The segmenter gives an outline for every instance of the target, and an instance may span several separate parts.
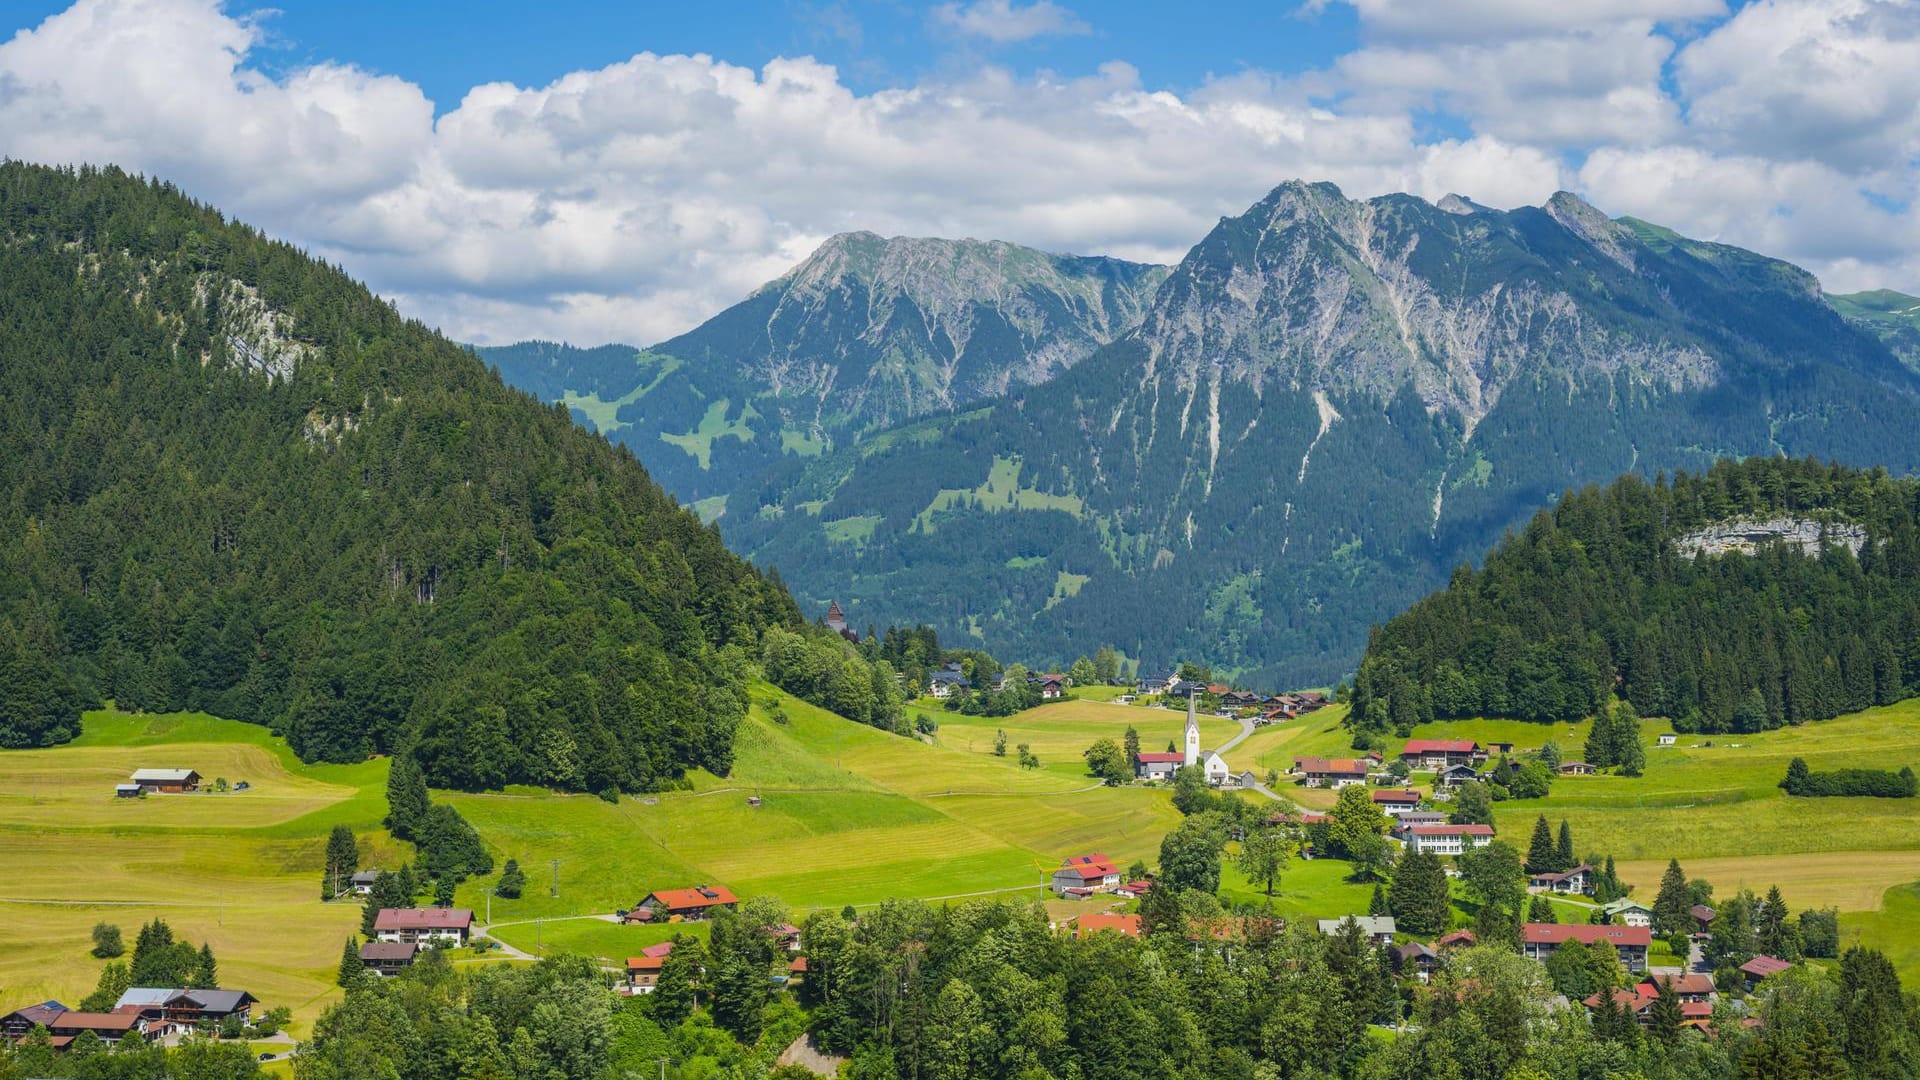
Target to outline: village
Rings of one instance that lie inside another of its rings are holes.
[[[1402,923],[1378,883],[1371,906],[1279,915],[1256,904],[1235,904],[1180,931],[1227,954],[1249,934],[1273,935],[1295,925],[1326,938],[1354,936],[1408,987],[1425,985],[1481,940],[1467,902],[1466,865],[1500,839],[1484,808],[1491,792],[1550,777],[1589,778],[1597,768],[1543,749],[1458,738],[1407,738],[1391,753],[1373,749],[1348,758],[1299,754],[1283,772],[1232,765],[1233,750],[1257,730],[1302,721],[1335,702],[1323,691],[1267,694],[1168,675],[1138,678],[1105,700],[1156,717],[1185,713],[1179,741],[1164,751],[1135,745],[1128,755],[1131,775],[1107,785],[1198,791],[1246,808],[1217,857],[1245,865],[1254,829],[1279,839],[1289,859],[1364,863],[1334,837],[1358,823],[1384,845],[1374,881],[1394,882],[1393,868],[1425,857],[1441,868],[1450,916],[1414,927]],[[1663,885],[1661,900],[1637,898],[1613,876],[1612,862],[1574,857],[1563,823],[1558,851],[1541,860],[1537,835],[1523,866],[1524,913],[1511,930],[1514,949],[1548,973],[1558,1007],[1704,1029],[1719,1016],[1759,1024],[1749,999],[1814,951],[1785,957],[1716,944],[1716,910],[1697,887],[1676,923]],[[111,1000],[34,1002],[0,1016],[0,1039],[44,1039],[55,1052],[83,1042],[113,1045],[127,1039],[171,1045],[194,1035],[255,1041],[271,1037],[285,1021],[244,988],[189,986],[127,987]],[[455,954],[527,962],[535,957],[492,936],[493,927],[443,893],[431,905],[392,904],[394,871],[357,868],[329,884],[330,901],[365,905],[365,941],[350,939],[340,978],[396,979],[427,959]],[[1151,906],[1164,875],[1139,859],[1128,865],[1097,850],[1063,852],[1041,882],[1049,924],[1061,935],[1142,937],[1155,932]],[[718,918],[738,918],[750,906],[727,884],[665,880],[601,919],[638,933],[661,934],[601,968],[618,995],[652,995],[674,964],[675,952]],[[116,798],[143,799],[250,790],[247,783],[208,782],[197,769],[173,766],[138,768],[112,792]],[[775,993],[802,988],[809,973],[808,936],[797,916],[756,927],[778,956],[765,975]],[[929,673],[918,699],[933,705],[973,689],[961,670],[944,666]],[[1062,703],[1075,694],[1071,675],[1036,672],[1022,677],[1043,702]],[[1202,721],[1231,721],[1238,732],[1207,748]],[[1674,746],[1678,734],[1658,731],[1654,746]]]

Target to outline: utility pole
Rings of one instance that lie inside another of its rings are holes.
[[[552,882],[550,891],[550,895],[554,898],[559,898],[558,871],[558,866],[559,860],[556,858],[550,860],[552,872]]]

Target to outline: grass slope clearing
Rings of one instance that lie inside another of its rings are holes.
[[[744,895],[773,895],[797,909],[871,904],[890,897],[940,897],[1001,890],[1026,890],[1037,899],[1048,874],[1067,855],[1099,849],[1123,861],[1155,858],[1161,836],[1178,819],[1165,790],[1102,788],[1072,767],[1031,771],[990,754],[991,732],[978,753],[953,748],[955,733],[942,731],[946,746],[929,745],[850,722],[761,685],[737,741],[735,770],[725,779],[696,773],[692,790],[610,804],[598,799],[519,789],[498,794],[441,794],[477,827],[499,859],[518,858],[531,876],[527,893],[517,901],[493,900],[493,918],[501,923],[602,913],[633,905],[652,889],[718,882]],[[604,924],[567,928],[601,956],[619,954],[622,928]],[[502,930],[502,938],[526,949],[556,929],[531,923]],[[460,893],[461,903],[484,909],[484,882],[471,882]],[[558,859],[559,897],[550,896],[551,859]],[[1145,711],[1100,705],[1127,715]]]
[[[1040,771],[1078,780],[1081,785],[1091,783],[1082,753],[1097,740],[1107,737],[1120,744],[1129,725],[1138,731],[1142,751],[1165,751],[1170,743],[1178,748],[1185,728],[1185,711],[1170,709],[1124,705],[1080,697],[1077,689],[1075,699],[1046,704],[1004,718],[980,717],[947,712],[925,699],[909,708],[932,716],[939,726],[934,738],[941,746],[991,758],[997,731],[1007,732],[1008,761],[1012,761],[1015,747],[1024,742],[1041,761]],[[1231,739],[1240,729],[1238,722],[1210,715],[1199,717],[1203,748],[1212,749]],[[1236,765],[1245,755],[1237,751],[1230,756]]]
[[[119,924],[129,947],[141,923],[163,916],[181,938],[213,945],[225,985],[251,990],[268,1007],[290,1006],[300,1033],[332,996],[342,940],[358,930],[359,905],[322,903],[317,896],[326,835],[335,823],[347,823],[363,836],[363,865],[396,864],[402,856],[377,829],[384,814],[385,760],[346,765],[305,765],[263,727],[196,714],[132,715],[108,710],[85,714],[82,737],[63,747],[7,752],[10,782],[0,793],[0,844],[12,870],[0,894],[0,987],[12,1004],[54,997],[73,1004],[93,989],[104,962],[90,957],[90,928],[100,920]],[[116,799],[112,788],[140,767],[184,767],[251,786],[244,792]]]

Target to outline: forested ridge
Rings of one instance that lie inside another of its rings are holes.
[[[409,320],[342,273],[189,200],[174,188],[109,169],[58,170],[10,162],[0,166],[0,531],[0,746],[49,745],[75,735],[80,705],[108,699],[137,710],[198,709],[275,727],[306,760],[357,760],[374,751],[411,752],[436,786],[477,788],[522,781],[593,792],[657,787],[690,766],[727,771],[750,663],[766,626],[801,622],[787,591],[727,551],[716,533],[677,506],[628,453],[574,427],[565,411],[508,388],[468,351]]]
[[[1681,731],[1752,731],[1830,717],[1920,694],[1920,483],[1871,470],[1780,458],[1756,458],[1649,483],[1635,476],[1569,494],[1495,548],[1480,571],[1463,566],[1444,588],[1375,630],[1355,682],[1353,723],[1363,731],[1407,730],[1425,719],[1491,715],[1570,721],[1594,713],[1615,692],[1643,715],[1669,716]],[[1679,541],[1712,524],[1770,518],[1804,522],[1816,532],[1817,554],[1776,540],[1745,550],[1693,555]]]

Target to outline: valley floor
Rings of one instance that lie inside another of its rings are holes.
[[[1133,725],[1149,750],[1178,735],[1181,713],[1088,700],[1054,704],[996,721],[932,711],[940,731],[920,741],[850,723],[762,685],[739,735],[733,776],[693,775],[689,789],[617,802],[524,788],[489,794],[443,793],[479,830],[499,861],[516,857],[529,877],[524,897],[490,903],[496,937],[532,955],[579,951],[616,963],[673,931],[616,925],[609,916],[654,890],[717,882],[743,895],[774,895],[797,913],[898,897],[935,898],[999,893],[1044,900],[1046,875],[1066,856],[1099,850],[1124,863],[1155,860],[1161,836],[1179,819],[1164,788],[1100,788],[1086,775],[1078,752]],[[83,737],[67,747],[7,753],[12,782],[0,796],[0,843],[9,857],[8,884],[0,889],[0,990],[11,1003],[55,997],[72,1003],[91,989],[103,962],[87,954],[94,922],[117,922],[130,939],[144,920],[164,916],[181,937],[214,945],[224,982],[294,1010],[299,1034],[331,999],[341,942],[358,928],[358,904],[321,902],[318,878],[327,830],[346,822],[363,838],[363,866],[396,866],[406,853],[382,832],[386,762],[305,766],[263,728],[197,715],[138,716],[106,711],[88,714]],[[1920,977],[1920,825],[1906,800],[1790,799],[1776,786],[1793,756],[1819,769],[1920,761],[1920,701],[1795,729],[1653,746],[1662,725],[1648,721],[1645,777],[1558,778],[1549,799],[1497,804],[1498,830],[1521,845],[1536,815],[1569,820],[1581,853],[1613,853],[1625,878],[1649,896],[1669,856],[1725,893],[1779,884],[1792,908],[1838,906],[1845,939],[1884,948],[1910,977]],[[1294,756],[1348,753],[1340,706],[1260,730],[1228,755],[1235,768],[1287,770]],[[1364,911],[1370,888],[1348,882],[1343,862],[1294,860],[1271,901],[1281,914],[1313,918]],[[139,767],[185,767],[250,785],[248,792],[114,799],[113,786]],[[1427,726],[1415,734],[1509,741],[1526,750],[1551,739],[1577,758],[1584,728],[1470,720]],[[998,730],[1042,760],[1030,771],[991,751]],[[457,900],[488,918],[487,881],[468,881]],[[1230,898],[1266,900],[1228,864],[1222,888]],[[1333,796],[1283,783],[1275,790],[1308,806],[1328,806]],[[1210,718],[1202,727],[1210,747],[1234,735],[1234,722]],[[1052,901],[1056,918],[1093,908]]]

